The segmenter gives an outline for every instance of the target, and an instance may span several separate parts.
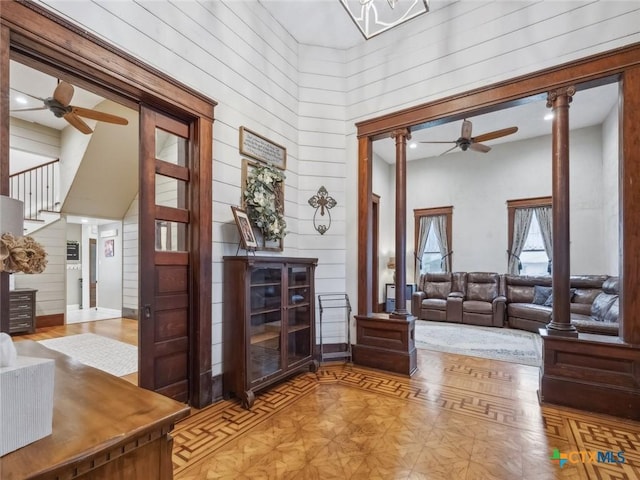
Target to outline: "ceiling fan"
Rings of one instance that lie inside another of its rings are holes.
[[[33,98],[42,101],[44,105],[40,107],[13,110],[10,112],[21,112],[43,110],[49,109],[57,118],[64,118],[71,125],[84,134],[90,134],[93,130],[80,117],[121,125],[128,125],[128,120],[122,117],[90,109],[69,105],[74,94],[74,87],[70,84],[64,81],[60,81],[56,87],[51,97],[45,98],[41,98],[13,88],[12,89],[22,94]]]
[[[441,156],[459,147],[462,151],[466,151],[469,149],[480,152],[485,153],[491,150],[491,147],[483,144],[483,142],[495,139],[512,134],[518,131],[518,127],[511,127],[486,133],[472,138],[472,122],[465,119],[462,124],[461,135],[457,140],[449,141],[423,141],[418,143],[454,143],[455,145],[441,154]]]

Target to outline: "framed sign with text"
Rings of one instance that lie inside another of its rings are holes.
[[[286,170],[286,148],[273,142],[262,136],[242,126],[241,125],[240,132],[239,150],[241,154],[262,162],[271,164],[279,169]]]

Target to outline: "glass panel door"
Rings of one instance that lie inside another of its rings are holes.
[[[290,366],[308,358],[311,354],[312,343],[311,334],[311,299],[310,272],[308,267],[288,267],[288,285],[287,300],[288,304],[287,327],[287,351],[288,365]]]
[[[251,275],[250,298],[250,313],[251,317],[250,332],[250,379],[251,383],[259,381],[270,375],[282,370],[282,348],[281,344],[282,334],[282,271],[280,267],[258,267],[253,270]]]

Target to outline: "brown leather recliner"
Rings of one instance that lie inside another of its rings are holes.
[[[417,290],[412,296],[412,313],[420,319],[436,321],[461,322],[462,318],[461,314],[462,310],[450,302],[452,297],[462,298],[464,273],[429,273],[421,275]]]
[[[466,288],[464,292],[464,298],[462,302],[462,323],[476,325],[502,327],[504,326],[506,303],[506,299],[500,290],[500,276],[498,273],[478,272],[471,272],[466,274]]]

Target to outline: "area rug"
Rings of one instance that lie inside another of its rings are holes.
[[[91,333],[86,333],[39,341],[43,346],[61,352],[86,365],[99,369],[116,376],[123,376],[138,371],[138,356],[137,347],[129,344]]]
[[[416,320],[416,326],[415,339],[417,348],[449,353],[486,358],[535,366],[541,366],[541,339],[536,333],[502,328],[485,327],[457,324],[433,322],[421,320]]]

